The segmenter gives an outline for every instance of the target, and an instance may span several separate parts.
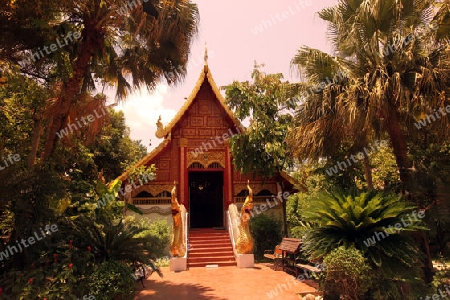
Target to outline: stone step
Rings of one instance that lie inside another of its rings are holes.
[[[228,234],[220,235],[209,235],[203,234],[205,235],[189,235],[190,240],[191,239],[196,239],[194,240],[201,239],[206,239],[210,240],[217,239],[230,239],[230,238]]]
[[[230,266],[236,266],[237,264],[235,260],[231,241],[227,230],[201,229],[199,230],[193,230],[189,232],[189,240],[188,265],[190,267],[206,267],[207,265]]]
[[[188,260],[189,263],[206,262],[215,261],[219,262],[226,261],[234,261],[235,259],[233,255],[219,256],[212,256],[208,254],[208,256],[196,257],[189,257]]]
[[[189,268],[201,267],[205,267],[208,265],[217,265],[218,267],[231,266],[237,266],[237,264],[235,261],[229,262],[219,262],[213,261],[211,262],[207,262],[191,263],[187,264],[189,265]]]
[[[203,239],[199,240],[193,240],[189,239],[189,243],[193,245],[206,244],[211,245],[220,244],[224,244],[226,243],[231,244],[231,240],[230,239],[226,239],[216,240],[218,239],[211,240],[207,240]]]
[[[228,249],[221,250],[211,249],[207,249],[200,251],[189,251],[189,257],[196,257],[215,256],[221,256],[228,255],[228,257],[232,253],[232,248],[226,248]]]

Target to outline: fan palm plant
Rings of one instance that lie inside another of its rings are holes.
[[[307,47],[300,48],[291,63],[308,77],[308,85],[317,85],[339,73],[346,75],[305,98],[297,114],[297,128],[291,132],[290,144],[300,158],[315,158],[328,155],[332,149],[346,139],[356,139],[355,146],[360,148],[373,137],[380,138],[387,134],[391,143],[404,188],[410,192],[414,189],[411,180],[412,163],[409,157],[406,136],[408,130],[420,115],[448,104],[445,94],[448,90],[450,76],[449,51],[444,42],[448,35],[439,26],[448,24],[449,6],[447,2],[440,7],[436,7],[433,0],[404,2],[391,0],[385,1],[341,0],[338,5],[323,10],[318,14],[323,20],[328,21],[330,38],[335,49],[335,56]],[[448,133],[448,118],[442,118],[441,122],[446,126],[440,126],[445,137]]]

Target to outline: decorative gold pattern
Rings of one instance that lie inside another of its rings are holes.
[[[253,192],[249,185],[249,181],[247,186],[249,191],[249,195],[246,199],[241,209],[240,223],[238,227],[239,233],[239,237],[236,243],[236,250],[238,254],[249,254],[253,253],[253,247],[254,243],[250,231],[249,224],[249,220],[251,216],[250,212],[253,210]]]
[[[134,205],[159,205],[161,204],[166,205],[170,205],[171,203],[171,198],[161,197],[152,197],[150,198],[134,198],[132,201]]]
[[[253,199],[253,203],[267,203],[268,201],[271,203],[276,203],[274,202],[281,203],[281,200],[275,198],[270,196],[254,196]],[[246,197],[233,197],[234,201],[234,203],[239,204],[244,203],[246,199]],[[274,200],[275,199],[277,200]]]
[[[184,228],[182,220],[181,212],[182,210],[180,205],[177,200],[176,193],[176,187],[175,182],[173,188],[171,192],[171,209],[173,220],[172,235],[171,237],[170,250],[173,257],[185,257],[185,251],[186,247],[185,247],[183,230]]]
[[[276,188],[276,184],[270,184],[270,183],[262,185],[262,187],[258,182],[258,187],[256,190],[255,194],[257,194],[261,192],[263,190],[267,190],[271,192],[272,194],[277,195]],[[247,189],[247,184],[243,183],[234,183],[233,186],[234,191],[233,191],[235,196],[243,190]]]
[[[139,208],[143,213],[144,215],[146,214],[157,213],[157,214],[165,216],[166,215],[170,215],[171,213],[171,207],[163,208],[159,206],[154,206],[152,207],[147,209]]]
[[[187,164],[189,167],[192,163],[197,162],[201,164],[206,167],[215,162],[220,164],[224,169],[225,167],[225,153],[221,151],[222,152],[215,152],[209,151],[199,155],[197,154],[199,153],[192,150],[187,152]],[[195,153],[196,155],[193,154]]]
[[[170,191],[172,187],[172,185],[168,184],[150,184],[148,185],[144,185],[137,188],[132,191],[132,197],[134,197],[140,193],[141,192],[145,191],[155,196],[164,191]]]

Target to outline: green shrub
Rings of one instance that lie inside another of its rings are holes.
[[[95,296],[96,300],[126,299],[131,299],[134,292],[135,282],[134,278],[130,275],[134,272],[130,267],[121,262],[112,260],[101,263],[91,276],[89,286],[90,294]]]
[[[337,293],[341,296],[345,296],[345,299],[361,299],[364,294],[370,287],[370,269],[362,253],[351,245],[349,248],[342,246],[330,252],[324,259],[324,263],[326,267],[325,286],[325,294],[329,295]]]
[[[170,258],[168,256],[164,256],[164,257],[157,258],[155,262],[155,265],[158,267],[169,267],[170,265]]]
[[[254,253],[257,259],[262,259],[265,250],[273,250],[277,244],[279,244],[282,238],[281,227],[282,229],[282,221],[272,216],[268,216],[263,214],[260,214],[250,219],[250,229],[252,236],[254,240]]]
[[[377,279],[371,287],[369,293],[373,299],[398,299],[399,289],[403,295],[410,294],[412,289],[420,286],[420,258],[418,249],[412,237],[410,232],[424,229],[420,218],[415,218],[410,215],[416,208],[400,196],[392,193],[374,191],[368,192],[354,190],[349,192],[335,191],[322,192],[310,199],[310,203],[302,212],[302,221],[307,222],[312,225],[312,230],[307,233],[302,248],[311,259],[321,259],[340,246],[353,246],[363,254]],[[386,228],[393,227],[397,224],[404,224],[402,220],[407,220],[408,224],[397,230],[386,232]]]
[[[152,252],[155,258],[163,256],[168,255],[167,251],[169,248],[170,239],[171,235],[171,228],[168,224],[167,220],[163,219],[157,220],[150,220],[146,218],[142,218],[138,220],[132,220],[132,222],[140,227],[143,231],[134,237],[139,238],[145,238],[151,246]]]

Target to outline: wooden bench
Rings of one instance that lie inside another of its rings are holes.
[[[277,245],[272,253],[271,252],[270,254],[271,250],[265,250],[264,257],[271,259],[274,263],[274,270],[277,270],[277,268],[282,266],[282,258],[283,254],[282,250],[279,249],[279,245]]]
[[[300,247],[302,243],[301,239],[291,238],[283,238],[279,248],[282,252],[282,263],[283,271],[288,270],[295,272],[297,278],[298,274],[298,267],[297,269],[295,265],[296,263],[296,255],[299,253]]]
[[[302,269],[304,269],[311,272],[316,273],[318,273],[322,271],[318,268],[310,265],[302,264],[295,264],[296,267]]]

